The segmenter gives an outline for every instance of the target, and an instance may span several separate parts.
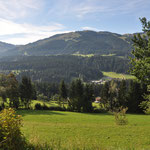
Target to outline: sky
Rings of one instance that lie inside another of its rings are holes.
[[[52,36],[52,35],[77,31],[87,30],[102,31],[107,31],[122,34],[140,32],[142,31],[142,27],[139,18],[145,17],[150,21],[150,0],[0,0],[0,41],[18,45],[23,44],[29,43]]]

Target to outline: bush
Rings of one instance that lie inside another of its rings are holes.
[[[5,109],[1,111],[0,116],[0,149],[9,150],[18,150],[22,149],[23,150],[25,146],[26,143],[24,138],[22,134],[20,129],[22,125],[22,121],[21,116],[17,115],[16,115],[15,111],[11,108],[7,109]]]
[[[38,110],[42,110],[43,109],[41,104],[40,103],[36,103],[35,105],[35,109]]]
[[[127,125],[128,123],[128,121],[126,117],[126,112],[128,108],[124,108],[120,107],[120,109],[118,111],[114,112],[115,117],[115,121],[117,125]]]
[[[150,101],[144,101],[140,103],[139,107],[142,108],[144,113],[148,115],[150,115]]]
[[[42,105],[43,110],[49,110],[49,107],[44,103],[43,107]]]

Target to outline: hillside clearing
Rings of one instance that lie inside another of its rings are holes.
[[[110,77],[113,78],[126,79],[136,79],[134,76],[126,74],[122,74],[114,72],[102,72],[104,76]]]

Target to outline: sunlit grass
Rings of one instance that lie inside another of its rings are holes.
[[[17,112],[23,116],[23,120],[24,125],[22,129],[23,132],[28,139],[37,138],[37,141],[42,143],[43,142],[52,143],[50,142],[60,143],[61,146],[69,150],[70,145],[74,146],[90,148],[95,147],[96,149],[100,148],[105,149],[103,148],[112,149],[148,149],[150,146],[150,116],[146,115],[132,115],[128,114],[127,116],[129,124],[124,126],[119,126],[115,124],[114,117],[113,115],[105,114],[96,114],[78,113],[74,112],[46,111],[24,111],[26,110]]]
[[[117,54],[102,54],[104,55],[100,55],[103,56],[115,56]]]
[[[126,74],[122,74],[114,72],[103,72],[103,75],[109,77],[114,78],[127,79],[136,79],[136,77],[131,75]]]
[[[75,56],[88,57],[93,57],[95,55],[93,54],[72,54]]]

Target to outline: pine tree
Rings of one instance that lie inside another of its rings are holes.
[[[139,106],[140,104],[144,99],[142,95],[143,94],[140,83],[136,82],[138,81],[131,80],[130,83],[129,88],[127,94],[127,102],[128,112],[135,113],[137,113],[142,112],[142,111]]]
[[[31,100],[33,96],[33,90],[31,80],[29,77],[23,76],[22,79],[22,81],[19,88],[20,96],[21,100],[25,107],[25,108],[29,109],[29,108],[31,101]]]
[[[7,77],[7,96],[9,99],[9,106],[11,107],[18,108],[20,103],[19,100],[19,85],[17,80],[14,74],[12,73],[10,73]]]
[[[93,88],[92,85],[88,84],[86,84],[84,89],[83,104],[82,103],[83,108],[83,112],[92,112],[93,110],[92,102],[94,98],[93,92]]]
[[[109,85],[107,81],[103,86],[101,91],[101,95],[100,93],[101,97],[102,100],[100,101],[105,105],[103,106],[107,107],[109,96],[110,98],[109,89]]]
[[[67,99],[67,90],[64,80],[62,80],[59,87],[59,91],[60,101],[64,102],[63,103],[63,107],[64,107],[64,103]]]
[[[71,110],[81,112],[83,104],[84,87],[83,83],[82,83],[81,79],[77,79],[73,81],[72,81],[70,89],[70,93],[69,102],[68,101],[69,105],[69,106]]]

